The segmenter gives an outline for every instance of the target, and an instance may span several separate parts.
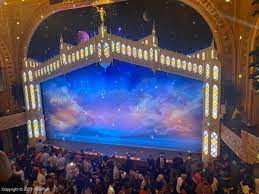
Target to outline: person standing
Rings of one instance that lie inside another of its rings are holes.
[[[158,172],[159,173],[163,173],[163,171],[166,165],[166,160],[164,156],[163,157],[163,153],[160,153],[160,157],[157,158],[156,163],[156,168]]]
[[[149,155],[147,161],[148,170],[151,172],[155,169],[155,162],[152,156],[153,155]]]

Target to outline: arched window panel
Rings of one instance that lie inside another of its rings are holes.
[[[48,64],[47,67],[47,73],[50,74],[50,69]]]
[[[157,49],[154,50],[155,56],[155,62],[158,62],[158,53]]]
[[[41,101],[40,88],[38,84],[36,87],[37,94],[38,104],[38,108],[40,111],[41,107]]]
[[[114,52],[115,50],[115,44],[113,40],[111,43],[111,51]]]
[[[87,58],[89,54],[88,46],[87,48],[86,46],[84,51],[85,53],[85,57]]]
[[[190,61],[188,64],[188,70],[189,72],[192,71],[192,63]]]
[[[92,44],[90,44],[89,49],[90,56],[91,55],[93,55],[94,49]]]
[[[144,60],[147,61],[148,59],[148,53],[145,49],[144,51]]]
[[[110,55],[110,50],[109,46],[107,42],[105,42],[104,45],[104,54],[107,59]]]
[[[206,59],[206,55],[204,51],[202,54],[202,60],[205,60]]]
[[[198,69],[197,65],[195,63],[193,66],[193,72],[196,73],[197,73]]]
[[[101,57],[102,53],[102,47],[100,43],[98,43],[97,48],[98,57]]]
[[[31,138],[33,137],[32,128],[31,122],[32,121],[28,120],[27,123],[28,137]]]
[[[205,107],[204,105],[205,112],[205,116],[208,117],[209,115],[209,106],[210,102],[209,104],[210,97],[209,93],[210,89],[209,83],[206,83],[205,86],[205,103],[204,101]]]
[[[209,79],[210,77],[210,65],[208,63],[206,66],[206,78]]]
[[[120,42],[117,42],[116,45],[116,52],[119,53],[120,53]]]
[[[46,134],[45,126],[44,121],[43,119],[40,119],[40,128],[41,136],[45,136]]]
[[[213,91],[212,106],[212,117],[215,119],[217,119],[218,115],[218,97],[219,99],[218,94],[218,87],[217,85],[213,85]]]
[[[53,64],[51,62],[50,67],[50,72],[54,71],[53,70]]]
[[[24,86],[24,90],[25,100],[26,109],[29,110],[30,110],[29,96],[28,91],[28,87],[26,86]]]
[[[23,72],[23,80],[25,84],[27,81],[27,76],[25,72]]]
[[[141,59],[142,59],[142,54],[143,56],[142,52],[142,49],[138,49],[138,58]]]
[[[30,86],[30,90],[31,102],[32,109],[35,109],[36,107],[36,101],[35,96],[34,85],[31,84]]]
[[[135,47],[133,47],[133,57],[136,58],[137,56],[137,51]]]
[[[177,68],[180,69],[181,67],[181,60],[179,58],[177,61]]]
[[[216,157],[218,156],[218,136],[216,132],[212,132],[211,135],[211,156],[215,158]]]
[[[213,79],[216,81],[218,81],[219,75],[219,70],[218,66],[214,66],[213,69]]]
[[[66,54],[62,54],[62,56],[63,64],[66,65],[67,63]]]
[[[36,119],[34,119],[33,124],[34,135],[37,139],[39,136],[39,127],[38,120]]]
[[[56,69],[56,62],[54,62],[53,66],[54,72]]]
[[[203,66],[201,65],[198,66],[198,71],[200,75],[203,73]]]
[[[203,148],[202,149],[204,154],[207,155],[208,155],[208,141],[209,137],[208,132],[209,131],[205,130],[203,132]]]
[[[166,65],[169,66],[171,62],[170,59],[170,57],[168,55],[166,58]]]
[[[185,60],[184,62],[183,60],[182,65],[183,71],[184,69],[185,71],[187,66]]]
[[[127,49],[127,54],[130,58],[131,54],[131,48],[128,44]]]
[[[29,81],[32,82],[33,80],[33,76],[32,71],[29,71],[28,73]]]
[[[150,61],[153,61],[154,55],[152,47],[149,52],[149,55]]]
[[[163,66],[165,62],[165,58],[163,54],[160,56],[160,61]]]
[[[126,48],[125,44],[122,44],[121,47],[122,54],[125,55],[126,53]]]
[[[72,53],[72,62],[75,62],[75,53]]]
[[[176,66],[176,62],[175,58],[172,58],[171,63],[172,67],[175,67]]]
[[[198,60],[200,58],[200,54],[198,52],[197,57]]]
[[[68,63],[71,64],[71,55],[68,55]]]
[[[80,58],[83,59],[84,57],[84,50],[82,48],[80,51]]]

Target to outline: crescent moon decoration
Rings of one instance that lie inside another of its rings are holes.
[[[148,16],[146,10],[144,11],[142,16],[144,21],[147,22],[149,22]]]

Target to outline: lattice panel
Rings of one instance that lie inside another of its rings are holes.
[[[208,132],[209,131],[205,130],[203,132],[203,153],[206,155],[208,155],[208,143],[209,137]]]
[[[211,135],[211,156],[215,158],[216,157],[218,156],[218,136],[216,132],[212,132]]]

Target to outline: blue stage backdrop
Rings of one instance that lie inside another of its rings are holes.
[[[201,152],[201,137],[203,102],[203,82],[196,80],[160,71],[153,72],[151,69],[119,61],[114,61],[106,70],[96,63],[42,83],[42,90],[44,111],[48,138],[99,143],[163,149]]]

